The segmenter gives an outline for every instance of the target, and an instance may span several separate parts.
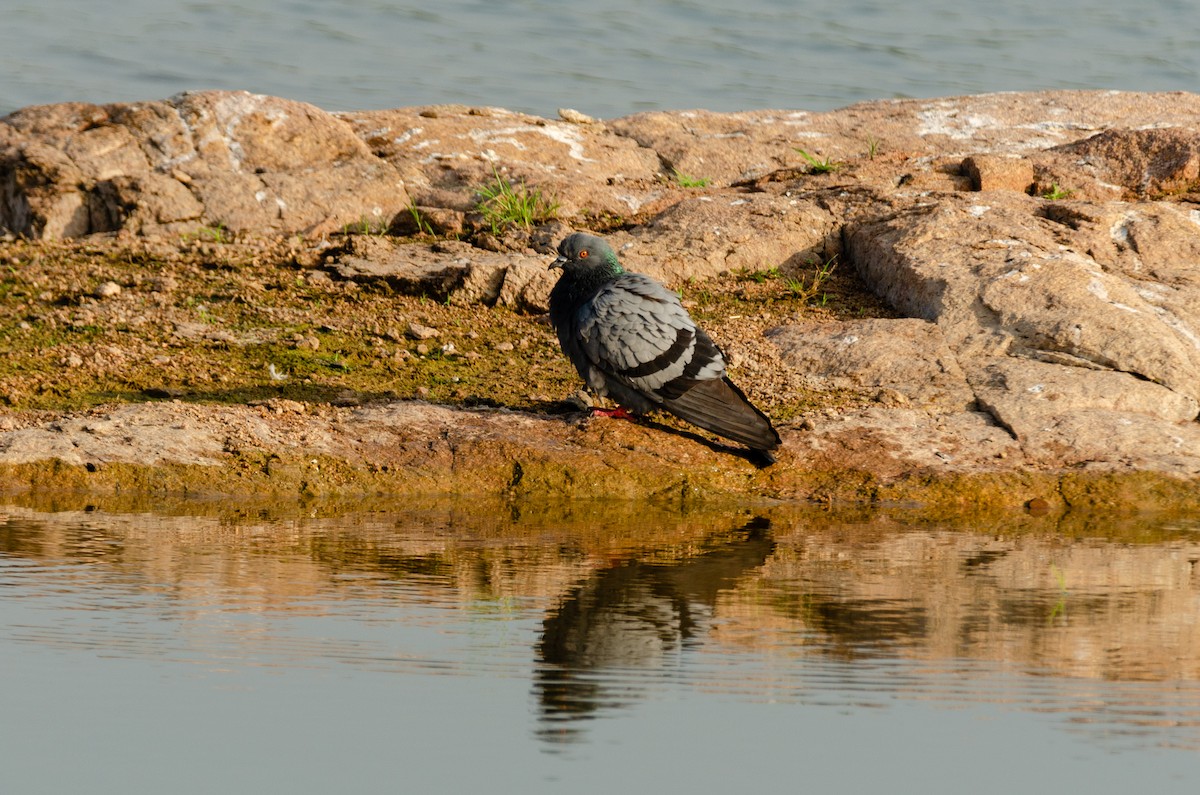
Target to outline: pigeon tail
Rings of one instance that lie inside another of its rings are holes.
[[[689,389],[677,397],[664,399],[662,407],[679,418],[760,452],[769,460],[774,460],[769,453],[781,444],[780,437],[766,416],[749,402],[745,395],[728,377],[697,382]]]

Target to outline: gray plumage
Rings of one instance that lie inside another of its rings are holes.
[[[724,356],[708,335],[694,323],[676,294],[645,275],[625,272],[608,243],[594,236],[576,232],[561,242],[553,266],[563,271],[550,296],[550,318],[564,352],[591,390],[638,414],[661,408],[687,421],[760,452],[769,462],[774,460],[770,452],[780,445],[779,436],[769,421],[726,376]]]

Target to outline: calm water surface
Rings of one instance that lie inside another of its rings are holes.
[[[1190,792],[1200,779],[1200,524],[1013,517],[964,528],[897,517],[815,517],[781,511],[688,515],[619,508],[474,515],[449,508],[310,516],[209,505],[144,512],[9,507],[0,522],[0,788],[6,793],[475,792],[747,791],[752,788],[822,792]],[[562,105],[605,117],[661,108],[831,108],[866,99],[1050,88],[1195,90],[1200,83],[1200,32],[1191,2],[917,2],[780,0],[628,2],[307,0],[226,2],[3,0],[0,4],[0,114],[42,102],[149,100],[196,88],[250,89],[344,110],[443,102],[487,103],[551,116]]]
[[[0,512],[0,763],[6,793],[437,791],[549,792],[798,790],[818,792],[1194,792],[1200,774],[1200,522],[1113,522],[1013,515],[965,527],[883,515],[848,517],[773,510],[690,514],[625,506],[472,513],[450,507],[323,516],[194,504],[161,513],[9,507]]]
[[[812,0],[663,0],[659,3],[628,0],[426,0],[420,3],[391,0],[131,0],[104,4],[89,0],[0,0],[0,115],[30,104],[75,100],[102,102],[165,98],[187,88],[243,89],[312,102],[329,110],[353,110],[445,102],[497,105],[551,116],[564,105],[607,118],[647,109],[700,108],[722,111],[762,108],[830,109],[861,100],[1048,88],[1196,91],[1200,83],[1200,26],[1191,0],[1145,0],[1135,3],[1078,0],[993,2],[989,0],[845,0],[835,3]]]

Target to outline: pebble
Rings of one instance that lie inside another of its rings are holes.
[[[440,333],[438,329],[414,322],[408,325],[407,335],[413,339],[418,340],[427,340],[437,337]]]
[[[1047,513],[1050,509],[1050,503],[1043,498],[1034,498],[1027,501],[1025,508],[1030,514],[1037,515],[1041,515]]]
[[[115,282],[111,281],[105,281],[98,286],[96,293],[97,297],[102,298],[110,298],[119,295],[122,291],[121,286]]]
[[[557,112],[560,118],[564,121],[576,124],[592,124],[596,122],[595,118],[572,108],[559,108]]]
[[[515,346],[511,342],[505,341],[496,344],[494,348],[498,351],[505,352],[513,351]]]

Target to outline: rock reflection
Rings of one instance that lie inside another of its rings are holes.
[[[275,517],[255,513],[196,515],[12,508],[0,532],[0,640],[62,649],[96,649],[128,659],[178,660],[214,666],[345,667],[396,674],[531,678],[537,733],[552,748],[577,738],[597,716],[634,715],[643,699],[672,689],[849,709],[895,704],[897,699],[1007,706],[1030,713],[1052,713],[1095,739],[1135,735],[1147,742],[1200,748],[1200,522],[1015,515],[958,523],[879,513],[839,517],[779,507],[737,514],[575,504],[515,512],[462,504],[432,509]]]
[[[540,663],[534,683],[545,726],[541,735],[550,740],[569,740],[577,735],[570,722],[590,716],[603,708],[617,707],[636,697],[632,690],[609,677],[590,678],[591,673],[602,669],[663,668],[670,655],[704,636],[719,594],[763,565],[775,549],[768,520],[758,516],[734,532],[705,542],[695,554],[679,560],[654,562],[638,559],[621,561],[592,574],[584,583],[572,589],[546,619],[536,654]]]

